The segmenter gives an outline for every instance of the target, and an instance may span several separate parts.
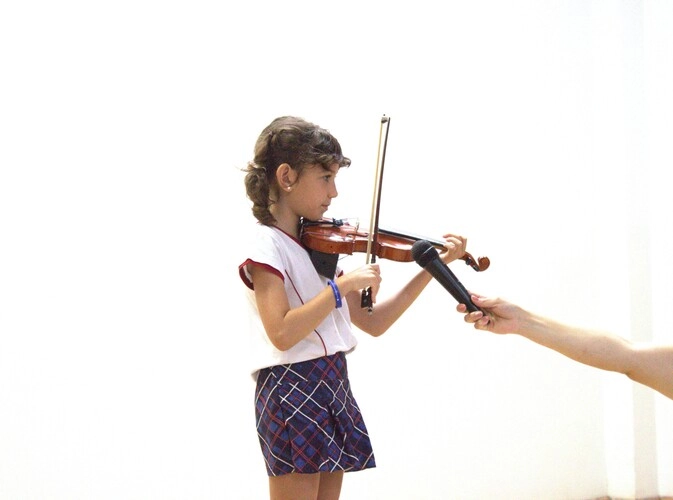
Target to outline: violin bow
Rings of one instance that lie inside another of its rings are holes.
[[[381,119],[375,174],[374,190],[372,202],[372,209],[370,217],[370,226],[367,244],[366,259],[366,264],[375,263],[376,259],[376,252],[372,251],[376,247],[378,240],[380,204],[381,202],[381,192],[383,175],[390,122],[390,117],[383,115]],[[373,305],[371,287],[368,287],[362,291],[361,302],[361,307],[369,309],[367,313],[372,314],[373,310]]]

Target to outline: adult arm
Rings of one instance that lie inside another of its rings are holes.
[[[552,349],[578,362],[601,369],[622,373],[637,382],[649,386],[673,400],[673,345],[663,345],[637,344],[618,336],[603,331],[572,326],[528,311],[518,306],[499,298],[486,298],[473,293],[471,300],[487,314],[485,315],[480,311],[465,314],[465,321],[473,324],[476,329],[502,334],[512,333],[517,334],[545,347]],[[462,304],[458,306],[459,312],[466,312],[466,307]]]

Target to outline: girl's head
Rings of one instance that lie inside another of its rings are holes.
[[[245,183],[247,195],[253,203],[252,212],[256,219],[263,224],[270,225],[276,221],[269,208],[278,200],[279,186],[276,174],[279,165],[288,164],[299,177],[307,166],[319,165],[328,170],[336,163],[339,167],[350,166],[351,160],[343,155],[339,142],[330,132],[298,117],[284,116],[275,119],[263,130],[256,142],[253,160],[249,162],[246,170]]]

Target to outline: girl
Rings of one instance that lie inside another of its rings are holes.
[[[337,269],[331,280],[319,275],[299,237],[301,220],[319,220],[337,195],[335,179],[339,169],[350,165],[350,159],[344,156],[339,142],[327,131],[300,118],[285,116],[274,120],[262,131],[255,145],[254,158],[247,166],[245,180],[247,195],[253,203],[252,211],[259,223],[239,272],[249,291],[254,347],[252,373],[257,382],[255,397],[257,431],[268,474],[270,499],[339,499],[344,472],[375,467],[374,455],[365,423],[351,391],[345,356],[357,346],[351,323],[372,336],[382,335],[413,302],[432,278],[424,269],[396,294],[376,306],[372,315],[360,307],[361,291],[370,286],[374,303],[381,280],[379,265],[369,264],[346,274]],[[447,234],[442,260],[447,264],[465,254],[466,238]]]

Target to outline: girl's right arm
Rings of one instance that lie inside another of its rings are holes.
[[[313,332],[335,307],[335,298],[331,287],[327,286],[318,294],[304,304],[294,309],[290,307],[282,278],[260,266],[250,265],[249,270],[253,283],[256,302],[263,325],[270,340],[277,349],[284,351],[291,348],[308,335]],[[353,290],[358,290],[371,285],[375,293],[378,289],[380,280],[378,265],[369,265],[340,277],[338,280],[340,292],[344,297]]]

